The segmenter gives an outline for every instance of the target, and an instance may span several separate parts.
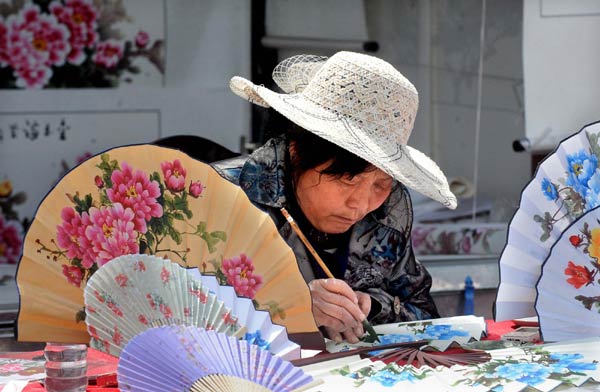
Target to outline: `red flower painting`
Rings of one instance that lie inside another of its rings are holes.
[[[47,1],[35,0],[22,6],[6,7],[5,15],[0,17],[0,87],[7,88],[37,89],[53,87],[114,87],[119,83],[123,74],[141,72],[132,62],[137,58],[143,57],[153,64],[160,73],[164,73],[163,42],[160,38],[153,41],[146,31],[141,30],[134,36],[124,40],[118,28],[118,23],[128,19],[128,15],[114,11],[110,7],[122,6],[121,2],[99,2],[91,0],[55,0]]]
[[[566,282],[577,290],[600,283],[600,280],[596,281],[596,278],[600,269],[600,227],[590,228],[589,224],[585,223],[580,230],[581,234],[570,235],[568,239],[571,245],[575,248],[581,251],[584,256],[588,260],[586,265],[569,260],[564,270],[564,274],[566,277]],[[589,310],[593,308],[600,308],[600,296],[586,295],[582,293],[573,297]]]

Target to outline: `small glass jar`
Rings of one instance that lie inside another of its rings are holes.
[[[44,384],[48,392],[85,392],[88,384],[87,373],[87,346],[83,344],[53,343],[47,343],[44,350],[45,361],[45,370],[46,376]]]

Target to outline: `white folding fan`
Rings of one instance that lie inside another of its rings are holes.
[[[548,156],[538,167],[534,177],[522,192],[519,208],[513,217],[509,227],[507,243],[499,259],[500,281],[496,300],[495,317],[496,321],[535,316],[536,284],[540,276],[542,263],[546,260],[551,247],[573,221],[600,203],[600,172],[598,165],[600,150],[598,139],[600,132],[600,121],[586,126],[578,132],[562,141],[553,153]]]
[[[170,326],[149,329],[133,338],[125,347],[120,358],[117,372],[119,386],[122,390],[137,391],[230,391],[238,390],[251,391],[291,391],[311,383],[312,377],[305,375],[302,370],[262,349],[257,346],[214,331],[208,331],[192,327]]]
[[[600,207],[596,207],[583,215],[564,231],[552,248],[548,257],[543,265],[541,275],[537,285],[536,310],[538,314],[541,333],[544,341],[561,341],[580,338],[600,336]]]
[[[218,298],[222,300],[236,318],[241,326],[245,327],[245,332],[242,338],[285,359],[290,360],[300,358],[300,346],[289,339],[285,328],[281,326],[272,324],[269,312],[256,310],[251,300],[247,298],[237,296],[232,286],[223,286],[219,284],[215,275],[201,275],[198,269],[189,269],[188,271],[192,276],[200,281],[205,288],[206,288]]]
[[[127,255],[116,258],[99,269],[90,279],[84,291],[87,324],[92,346],[113,355],[118,356],[127,342],[136,335],[153,326],[168,325],[190,325],[228,334],[243,334],[247,337],[263,336],[260,343],[275,355],[293,359],[299,357],[300,349],[298,345],[288,340],[285,328],[272,324],[267,311],[255,311],[251,300],[237,297],[233,291],[227,299],[227,304],[207,288],[186,269],[168,260],[149,255]],[[232,308],[237,308],[244,319],[238,318]]]

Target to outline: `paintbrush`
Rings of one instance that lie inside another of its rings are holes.
[[[321,258],[297,225],[295,221],[285,208],[281,208],[282,213],[291,226],[292,228],[313,256],[326,275],[330,278],[335,279],[334,276]],[[380,342],[377,333],[367,319],[365,318],[362,322],[363,327],[368,335],[368,340],[372,342]]]

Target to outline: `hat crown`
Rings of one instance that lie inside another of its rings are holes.
[[[418,107],[418,94],[414,85],[390,64],[378,58],[353,52],[339,52],[326,61],[316,62],[295,62],[295,66],[288,69],[302,69],[302,72],[289,73],[292,79],[295,75],[311,76],[310,80],[299,82],[287,81],[288,85],[303,86],[295,90],[307,99],[323,108],[339,116],[341,120],[349,121],[359,126],[367,135],[384,143],[406,144],[412,131]]]
[[[231,90],[241,97],[263,107],[271,107],[299,126],[371,163],[405,185],[441,202],[450,208],[456,208],[456,198],[450,190],[446,178],[435,162],[419,151],[407,145],[414,123],[418,106],[418,93],[414,86],[390,64],[378,58],[353,52],[339,52],[329,58],[307,55],[294,56],[283,61],[273,70],[273,78],[285,93],[279,93],[253,83],[239,76],[233,77],[230,81]]]

